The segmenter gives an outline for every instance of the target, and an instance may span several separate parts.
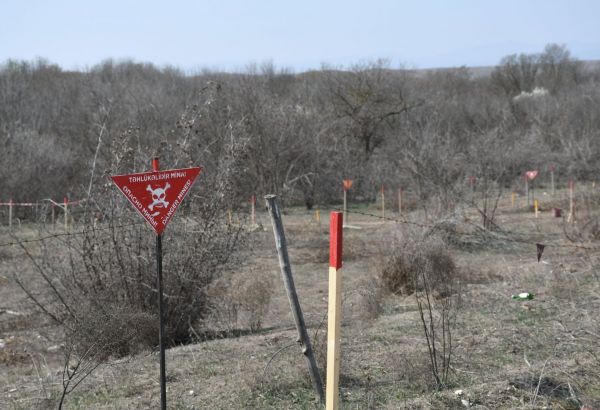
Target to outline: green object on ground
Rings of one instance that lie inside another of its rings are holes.
[[[523,292],[525,293],[521,293],[514,295],[512,295],[512,298],[516,300],[530,300],[534,299],[534,295],[533,294],[528,292]]]

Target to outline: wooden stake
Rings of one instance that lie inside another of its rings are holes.
[[[315,213],[315,218],[317,223],[320,223],[320,214],[319,210],[316,210]]]
[[[554,171],[552,168],[550,173],[551,175],[551,188],[552,196],[556,195],[555,194],[554,176]]]
[[[228,221],[231,226],[232,223],[232,213],[231,209],[228,209]]]
[[[275,243],[278,254],[282,278],[290,304],[292,313],[298,333],[298,342],[307,363],[311,380],[318,400],[321,404],[325,400],[322,380],[316,362],[305,323],[294,283],[281,216],[276,199],[276,195],[267,195],[265,198],[273,227],[273,231],[275,239]]]
[[[339,212],[331,212],[330,217],[330,253],[329,276],[328,316],[327,373],[326,396],[326,410],[335,410],[339,409],[339,381],[340,359],[340,336],[342,283],[341,278],[342,256],[343,214]]]
[[[343,220],[347,222],[348,218],[347,217],[347,191],[348,190],[344,189],[343,204]]]
[[[65,196],[63,200],[64,206],[64,227],[66,233],[68,230],[68,198]]]
[[[385,194],[384,185],[382,185],[381,189],[382,207],[382,222],[385,222]]]
[[[534,213],[536,219],[538,216],[538,200],[536,199],[534,199]]]
[[[398,203],[399,215],[402,215],[402,188],[401,186],[398,190]]]
[[[513,209],[515,206],[516,193],[514,192],[512,192],[511,197],[511,203]]]
[[[574,208],[574,202],[573,195],[574,187],[574,183],[573,181],[569,181],[569,214],[567,220],[567,222],[572,223],[575,221]]]
[[[251,223],[253,227],[256,224],[255,219],[255,205],[256,199],[255,195],[252,195],[251,200]]]
[[[9,200],[9,228],[12,228],[12,224],[13,210],[13,201],[11,197]]]

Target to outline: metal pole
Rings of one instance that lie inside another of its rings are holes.
[[[162,234],[158,234],[156,237],[156,250],[157,272],[157,288],[159,296],[158,300],[159,314],[159,338],[160,360],[160,379],[161,401],[161,410],[166,410],[166,369],[165,358],[164,335],[164,317],[163,300],[162,277]],[[152,167],[154,172],[159,172],[159,160],[157,157],[152,160]]]
[[[318,399],[323,404],[325,400],[322,380],[318,369],[306,327],[293,279],[292,273],[282,221],[275,194],[265,196],[272,224],[282,277],[286,290],[297,329],[298,333],[298,342],[305,357],[309,370],[311,380]]]
[[[159,337],[160,359],[160,378],[161,400],[161,410],[166,410],[166,373],[165,358],[164,335],[163,291],[162,286],[162,234],[156,236],[156,250],[157,272],[157,285],[159,296],[158,302],[159,312]]]

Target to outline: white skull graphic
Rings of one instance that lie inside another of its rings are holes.
[[[151,212],[156,206],[165,208],[169,206],[169,202],[165,201],[167,188],[170,188],[170,184],[167,182],[164,188],[157,188],[153,190],[150,185],[147,185],[147,191],[151,192],[153,201],[148,207]]]

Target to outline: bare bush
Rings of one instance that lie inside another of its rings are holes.
[[[459,293],[458,288],[460,283],[457,268],[452,257],[443,242],[437,239],[425,236],[412,241],[401,243],[382,270],[382,280],[389,290],[395,293],[413,294],[417,305],[424,338],[427,345],[430,362],[430,370],[435,382],[436,387],[441,388],[447,385],[452,355],[452,332],[456,317]]]
[[[237,271],[218,279],[208,291],[208,298],[210,302],[210,315],[207,319],[208,325],[211,329],[229,332],[233,332],[248,329],[252,332],[260,331],[263,325],[263,320],[268,311],[273,292],[273,282],[271,277],[263,272],[255,272]]]
[[[39,258],[23,247],[43,280],[42,289],[31,289],[21,280],[21,286],[42,310],[55,321],[64,326],[66,335],[78,353],[86,352],[93,346],[102,351],[94,356],[100,361],[112,356],[123,356],[157,345],[157,299],[154,236],[127,202],[106,180],[108,175],[129,172],[146,166],[153,154],[134,146],[139,135],[134,131],[125,132],[121,140],[111,145],[112,161],[97,179],[88,201],[91,207],[105,215],[105,222],[97,224],[84,220],[79,235],[66,236],[63,241],[45,241]],[[179,209],[178,221],[173,221],[164,235],[163,247],[164,251],[165,343],[171,345],[187,342],[208,313],[207,288],[224,270],[233,259],[245,236],[244,226],[227,223],[227,204],[234,200],[236,192],[234,180],[240,169],[240,158],[244,152],[244,142],[230,126],[228,140],[220,145],[213,167],[199,179],[197,186]],[[183,159],[187,164],[202,162],[190,147],[188,127],[171,135],[160,150],[167,164],[176,162],[173,158]]]

